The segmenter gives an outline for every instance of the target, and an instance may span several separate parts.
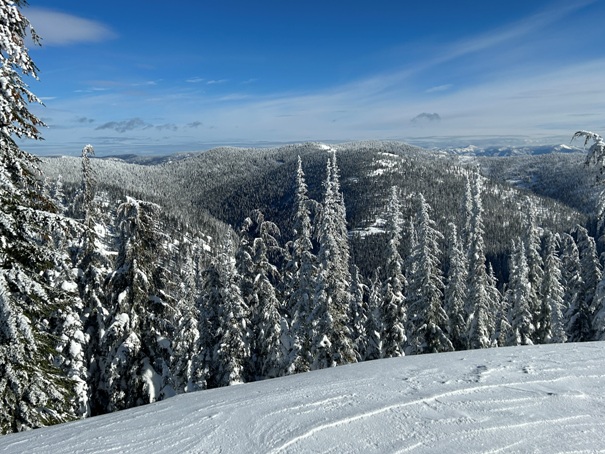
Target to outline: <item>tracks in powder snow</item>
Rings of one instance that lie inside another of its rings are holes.
[[[152,452],[171,454],[179,452],[201,453],[206,452],[238,453],[243,452],[297,453],[310,452],[333,453],[412,453],[453,452],[480,453],[555,452],[605,452],[605,342],[589,344],[500,349],[388,359],[180,396],[147,406],[30,432],[0,437],[0,453],[47,453],[58,454],[110,452],[133,454]]]
[[[582,425],[593,426],[593,416],[587,413],[568,416],[545,417],[544,408],[552,408],[552,415],[564,414],[573,403],[584,398],[583,394],[570,391],[570,383],[578,379],[593,380],[605,385],[605,378],[602,374],[586,375],[580,377],[560,376],[547,378],[543,376],[531,377],[533,373],[531,366],[515,367],[517,376],[527,376],[525,380],[508,381],[512,371],[479,365],[458,383],[443,382],[440,387],[447,386],[453,388],[442,392],[432,393],[416,398],[401,396],[402,401],[354,412],[350,411],[343,417],[328,418],[327,421],[300,429],[298,434],[291,434],[271,450],[272,454],[287,452],[298,452],[311,446],[319,452],[329,452],[330,440],[335,432],[341,432],[348,426],[347,432],[358,434],[374,419],[387,420],[401,435],[388,443],[375,440],[374,445],[377,451],[405,452],[425,447],[445,444],[453,449],[471,445],[476,446],[479,451],[490,452],[514,451],[520,442],[502,443],[516,432],[526,444],[530,438],[535,442],[541,438],[535,436],[534,429],[549,424],[568,425],[573,424],[580,429]],[[301,405],[282,411],[312,411],[335,399],[328,399],[307,405]],[[352,446],[347,448],[347,452],[368,452],[366,447]],[[499,375],[501,379],[494,383],[486,383],[487,377]],[[490,440],[496,447],[488,449],[481,440]],[[356,406],[361,406],[364,402],[356,402]],[[423,393],[421,388],[415,392]]]

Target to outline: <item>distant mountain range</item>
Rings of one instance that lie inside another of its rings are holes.
[[[585,153],[585,150],[580,147],[562,144],[557,145],[531,145],[515,146],[511,145],[497,146],[481,146],[469,145],[465,147],[437,148],[436,151],[443,151],[449,154],[464,156],[499,157],[537,155],[541,155],[553,153]]]

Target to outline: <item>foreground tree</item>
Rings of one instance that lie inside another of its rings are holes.
[[[447,277],[447,281],[444,292],[444,307],[448,317],[448,334],[453,346],[457,350],[464,350],[467,346],[467,342],[466,315],[464,306],[466,298],[466,284],[468,268],[464,254],[460,246],[456,227],[452,222],[448,226],[448,255],[449,263]]]
[[[416,212],[418,244],[412,254],[417,265],[414,274],[410,275],[409,284],[411,299],[409,309],[409,330],[409,353],[414,354],[453,351],[453,345],[446,335],[448,326],[448,317],[442,306],[443,289],[444,287],[441,269],[439,242],[442,238],[442,234],[436,230],[434,222],[429,215],[430,207],[420,193],[416,200]]]
[[[385,268],[386,279],[383,286],[382,305],[382,318],[383,328],[382,339],[383,357],[395,357],[404,355],[405,343],[407,339],[405,332],[405,327],[407,319],[406,303],[404,293],[407,283],[402,270],[403,260],[399,252],[399,248],[401,241],[401,219],[399,198],[395,187],[393,187],[387,211],[387,223],[386,228],[389,239],[387,245],[387,260]]]
[[[57,208],[50,200],[41,179],[37,158],[19,149],[12,136],[41,139],[38,127],[44,124],[28,109],[28,102],[39,102],[38,98],[29,91],[21,75],[36,77],[36,69],[24,45],[25,36],[30,33],[36,43],[38,39],[20,10],[26,2],[0,0],[0,302],[0,433],[19,431],[69,420],[79,414],[80,399],[74,399],[75,381],[66,377],[70,368],[78,369],[76,338],[81,338],[82,333],[73,308],[80,305],[77,295],[57,288],[57,283],[70,282],[68,257],[57,250],[53,238],[65,238],[75,224],[57,213]],[[68,332],[74,338],[57,339],[56,334]],[[73,339],[73,355],[68,356]]]
[[[511,327],[507,344],[511,346],[522,345],[533,345],[533,341],[535,330],[533,323],[533,315],[529,306],[531,291],[531,286],[529,280],[529,271],[527,263],[525,244],[522,241],[517,244],[513,244],[510,267],[511,277],[508,290],[508,305],[510,309],[509,319]]]
[[[561,261],[557,253],[559,242],[559,236],[549,232],[546,241],[546,252],[542,294],[543,294],[545,306],[542,311],[543,314],[548,314],[548,319],[543,315],[544,321],[541,323],[548,323],[549,329],[546,336],[539,340],[542,342],[561,343],[567,342],[567,337],[565,331],[563,314],[564,302],[564,289],[562,283]]]
[[[296,179],[296,189],[294,205],[295,209],[294,218],[294,240],[289,244],[290,254],[290,259],[286,267],[286,274],[290,289],[287,305],[287,312],[290,317],[288,329],[291,343],[286,361],[287,373],[304,372],[308,371],[312,362],[310,355],[311,331],[311,321],[310,317],[313,309],[313,302],[317,272],[317,259],[313,252],[311,213],[312,202],[308,196],[308,191],[300,157],[298,157],[298,163]]]
[[[349,265],[350,258],[344,201],[340,188],[338,167],[336,163],[336,153],[328,160],[325,187],[325,196],[319,224],[318,233],[320,247],[318,255],[319,274],[314,303],[311,355],[314,359],[313,370],[355,362],[356,357],[349,327],[349,312],[351,280]]]
[[[129,198],[118,207],[118,219],[120,231],[120,247],[115,268],[107,283],[107,294],[110,313],[106,329],[101,340],[101,348],[105,354],[101,360],[100,387],[98,407],[101,411],[115,411],[156,401],[173,394],[170,383],[170,344],[164,341],[172,338],[173,328],[171,323],[173,305],[164,289],[166,280],[165,269],[162,265],[165,259],[161,229],[158,223],[159,205]]]

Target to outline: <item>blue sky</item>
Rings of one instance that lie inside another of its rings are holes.
[[[40,70],[40,80],[27,82],[46,105],[32,107],[48,125],[41,143],[27,141],[21,146],[37,154],[78,154],[84,145],[91,142],[99,154],[164,153],[201,150],[217,145],[248,145],[283,142],[394,139],[413,143],[465,145],[487,139],[495,143],[516,139],[541,143],[567,142],[576,129],[591,129],[605,134],[605,1],[601,0],[409,1],[382,0],[345,2],[332,0],[295,2],[282,0],[232,1],[185,0],[173,3],[159,0],[100,1],[34,0],[23,10],[43,39],[42,47],[31,47],[31,55]]]

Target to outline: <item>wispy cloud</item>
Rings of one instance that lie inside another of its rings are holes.
[[[453,87],[453,84],[446,84],[442,85],[436,86],[430,88],[425,91],[426,93],[430,93],[441,92],[446,91]]]
[[[174,124],[161,124],[163,125],[159,125],[155,126],[155,129],[159,131],[163,131],[166,130],[175,132],[178,130],[178,126]]]
[[[90,124],[94,122],[95,120],[91,118],[85,117],[78,117],[77,119],[76,117],[76,122],[82,124]]]
[[[65,46],[83,42],[100,42],[118,37],[116,33],[104,24],[91,20],[60,12],[48,9],[32,7],[28,9],[27,16],[37,33],[42,39],[43,46]]]
[[[220,79],[216,80],[208,80],[206,83],[207,85],[222,84],[228,81],[226,80],[228,79]]]
[[[441,120],[440,114],[436,113],[426,113],[426,112],[418,115],[411,119],[411,122],[414,123],[433,122],[437,122]]]
[[[153,126],[139,118],[133,118],[133,119],[122,121],[115,121],[107,122],[95,128],[95,130],[114,130],[117,132],[123,133],[127,131],[132,131],[138,129],[147,129]]]
[[[200,77],[193,77],[186,80],[187,83],[200,83],[204,81],[205,81],[205,79]]]
[[[521,39],[533,34],[538,33],[542,29],[563,19],[572,13],[596,1],[597,0],[579,0],[572,3],[565,2],[558,3],[551,7],[542,11],[513,23],[470,38],[458,41],[449,46],[445,47],[444,51],[434,59],[426,62],[430,65],[438,64],[478,52],[488,50],[496,47],[502,44]]]

